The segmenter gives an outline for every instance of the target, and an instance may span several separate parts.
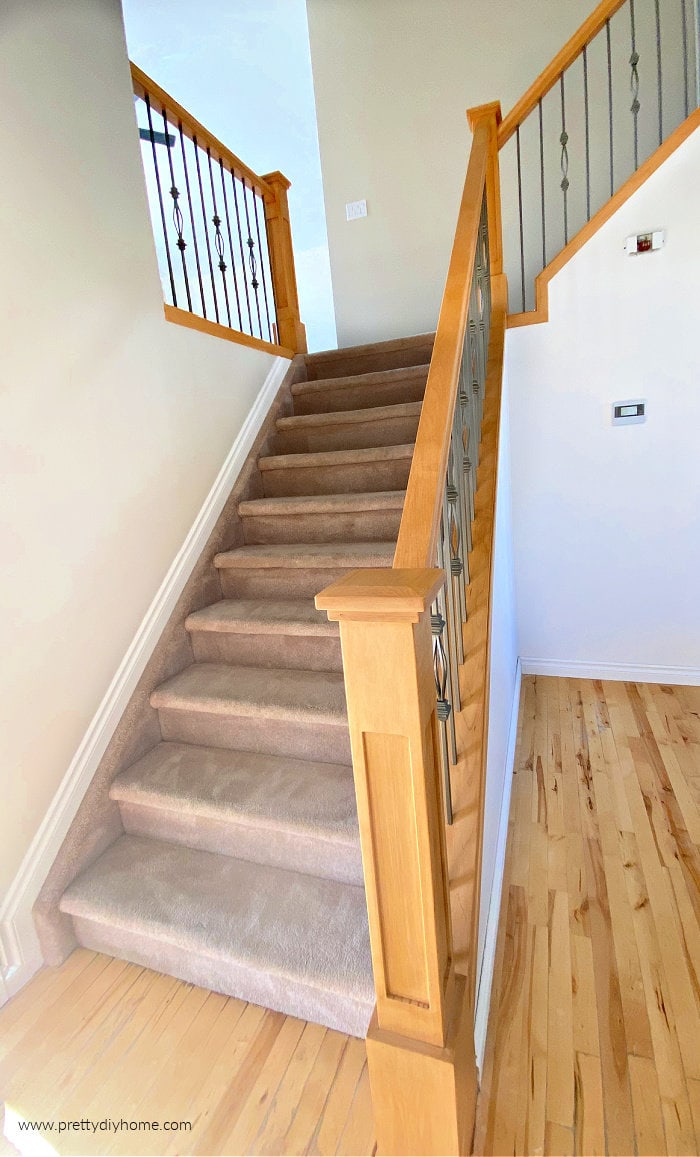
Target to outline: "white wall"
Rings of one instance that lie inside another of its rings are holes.
[[[549,322],[507,332],[510,371],[514,549],[522,670],[700,683],[700,453],[700,345],[697,338],[700,295],[700,235],[697,191],[700,186],[700,129],[642,186],[549,285]],[[625,236],[652,228],[667,229],[667,246],[659,252],[632,258],[622,252]],[[646,397],[649,417],[645,425],[611,427],[613,401]]]
[[[0,903],[117,668],[215,478],[275,359],[268,355],[166,324],[145,195],[119,0],[4,0],[0,24],[0,122],[2,259],[0,265],[0,538],[3,560],[0,576],[1,634]]]
[[[434,330],[452,242],[471,138],[464,113],[468,107],[500,98],[505,113],[595,7],[594,0],[494,0],[484,4],[460,0],[307,0],[324,191],[339,344],[370,341]],[[368,202],[368,218],[346,222],[345,202],[363,198]]]

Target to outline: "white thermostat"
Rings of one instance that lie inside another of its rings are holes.
[[[629,255],[635,255],[658,250],[665,244],[665,230],[658,230],[627,237],[625,244],[625,252]]]
[[[613,403],[612,410],[612,425],[622,425],[637,424],[645,422],[646,418],[646,400],[642,399],[636,399]]]

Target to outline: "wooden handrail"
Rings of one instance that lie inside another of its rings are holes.
[[[447,463],[468,314],[468,310],[492,133],[488,119],[484,116],[476,122],[456,231],[438,323],[394,560],[394,567],[404,569],[431,567],[435,560]]]
[[[130,62],[134,94],[143,99],[147,93],[151,102],[156,101],[161,107],[165,107],[175,121],[182,124],[182,132],[191,140],[195,138],[200,146],[211,150],[213,159],[222,160],[241,180],[245,179],[268,200],[273,198],[272,190],[265,180],[256,173],[220,141],[168,93],[134,63]]]
[[[574,61],[595,36],[604,28],[607,21],[622,7],[626,0],[602,0],[567,43],[551,61],[503,120],[498,131],[498,148],[502,148],[513,135],[529,114],[537,107],[538,103],[554,86],[562,74]]]

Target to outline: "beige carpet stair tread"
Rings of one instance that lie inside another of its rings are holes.
[[[429,364],[420,364],[415,366],[368,372],[345,376],[321,378],[292,385],[291,392],[294,397],[322,392],[330,389],[334,391],[346,388],[352,389],[361,386],[378,386],[412,380],[427,379]]]
[[[336,637],[338,633],[338,624],[329,621],[325,613],[316,609],[312,600],[280,600],[226,599],[206,607],[188,616],[185,625],[189,631],[199,631],[235,634],[275,634]]]
[[[141,962],[152,953],[155,968],[160,957],[177,958],[171,965],[173,975],[194,972],[197,962],[208,961],[214,989],[297,1015],[303,1012],[322,1023],[343,1020],[328,1013],[339,1001],[353,1006],[355,1019],[368,1023],[374,1000],[364,889],[354,886],[157,841],[127,835],[120,838],[67,888],[60,903],[62,912],[72,915],[84,938],[94,941],[101,927],[110,941],[119,941],[124,958]],[[360,1024],[345,1031],[362,1031]]]
[[[214,663],[195,663],[158,687],[151,695],[151,703],[155,708],[223,715],[239,715],[275,720],[341,724],[347,719],[343,673],[267,668],[243,667]]]
[[[356,449],[309,452],[304,452],[267,456],[258,459],[258,467],[262,472],[275,470],[341,466],[356,464],[368,464],[393,460],[412,459],[414,448],[414,443]]]
[[[341,494],[270,497],[242,501],[239,505],[239,513],[243,516],[265,516],[350,513],[402,509],[405,499],[405,490],[391,491],[362,492]]]
[[[397,404],[339,411],[296,415],[276,420],[276,426],[279,432],[328,426],[347,425],[384,421],[406,417],[420,417],[422,402],[411,402]]]
[[[113,781],[109,796],[114,800],[182,813],[198,818],[208,818],[259,827],[267,831],[272,839],[281,831],[295,831],[329,841],[359,843],[352,767],[291,759],[245,752],[162,742]],[[329,847],[327,854],[333,856],[333,849]]]
[[[262,568],[303,569],[385,567],[392,565],[395,551],[395,542],[380,542],[371,542],[291,544],[272,544],[245,546],[216,555],[213,563],[219,568],[240,568],[249,569]]]

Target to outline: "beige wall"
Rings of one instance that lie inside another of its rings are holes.
[[[0,259],[0,607],[0,746],[0,903],[144,615],[184,539],[274,361],[271,356],[166,324],[147,210],[119,0],[4,0],[0,17],[0,124],[2,253]]]
[[[435,328],[470,143],[464,111],[470,106],[500,98],[505,113],[595,6],[592,0],[489,0],[307,0],[321,155],[339,344],[407,335]],[[368,218],[346,223],[345,202],[363,198],[368,200]]]

